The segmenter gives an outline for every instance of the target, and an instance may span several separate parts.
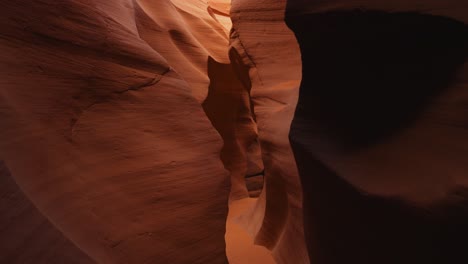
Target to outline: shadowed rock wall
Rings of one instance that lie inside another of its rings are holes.
[[[468,147],[466,143],[466,104],[468,40],[468,5],[458,1],[307,1],[289,0],[286,14],[287,25],[294,31],[301,49],[303,75],[297,107],[291,128],[290,137],[301,179],[304,198],[304,228],[311,263],[462,263],[468,261],[464,244],[460,242],[468,235],[467,172]]]

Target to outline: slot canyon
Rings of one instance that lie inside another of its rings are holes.
[[[427,264],[468,264],[468,3],[464,0],[45,0],[0,0],[0,264]]]

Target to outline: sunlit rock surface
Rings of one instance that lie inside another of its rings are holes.
[[[302,195],[295,163],[288,140],[289,127],[294,113],[301,76],[301,65],[300,54],[295,37],[284,21],[284,16],[286,1],[233,1],[231,11],[231,18],[233,22],[233,29],[231,33],[231,46],[237,50],[242,57],[241,63],[248,68],[251,85],[251,99],[256,120],[264,167],[265,182],[264,191],[249,213],[244,216],[244,223],[257,243],[270,249],[278,263],[308,263],[307,252],[305,248],[302,227]]]
[[[1,52],[0,127],[0,157],[21,189],[44,216],[74,244],[98,263],[227,263],[224,238],[228,206],[229,184],[228,174],[218,156],[224,142],[207,117],[201,105],[208,93],[209,81],[207,71],[209,56],[220,63],[228,63],[228,38],[225,28],[209,13],[208,4],[198,1],[44,1],[4,2],[0,3],[2,31],[0,41]],[[52,263],[46,257],[28,263]],[[22,259],[11,255],[10,259]]]

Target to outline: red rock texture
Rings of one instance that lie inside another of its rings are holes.
[[[202,109],[201,103],[208,93],[209,80],[206,71],[209,56],[222,63],[228,62],[228,39],[224,29],[208,12],[208,6],[202,2],[164,1],[44,1],[1,2],[1,87],[0,154],[15,181],[44,216],[69,239],[98,263],[227,263],[224,240],[229,190],[228,175],[219,157],[222,140]],[[216,42],[202,41],[216,37]]]
[[[233,1],[231,11],[231,18],[233,22],[233,29],[231,33],[231,46],[236,49],[242,58],[242,64],[248,68],[252,87],[250,93],[257,125],[265,173],[265,180],[264,191],[260,196],[255,209],[251,214],[244,217],[245,224],[257,243],[270,249],[278,263],[308,263],[307,252],[303,242],[302,219],[302,200],[299,179],[288,139],[289,128],[294,112],[301,75],[301,67],[300,54],[295,37],[284,22],[284,13],[286,1]]]
[[[465,245],[458,242],[468,235],[467,175],[468,146],[465,141],[467,87],[468,5],[462,1],[310,0],[190,0],[115,0],[19,1],[0,2],[0,195],[0,263],[182,263],[301,263],[467,263]]]
[[[6,167],[1,162],[0,167],[0,224],[1,228],[0,245],[0,263],[43,263],[60,264],[64,263],[77,264],[91,264],[96,263],[74,245],[45,218],[24,195],[12,178]]]

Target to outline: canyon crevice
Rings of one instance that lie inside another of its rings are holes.
[[[0,1],[0,264],[104,263],[245,264],[464,263],[468,261],[464,240],[468,233],[468,150],[466,129],[468,33],[468,4],[462,1],[342,0],[317,1],[301,0],[114,0],[19,1]]]

